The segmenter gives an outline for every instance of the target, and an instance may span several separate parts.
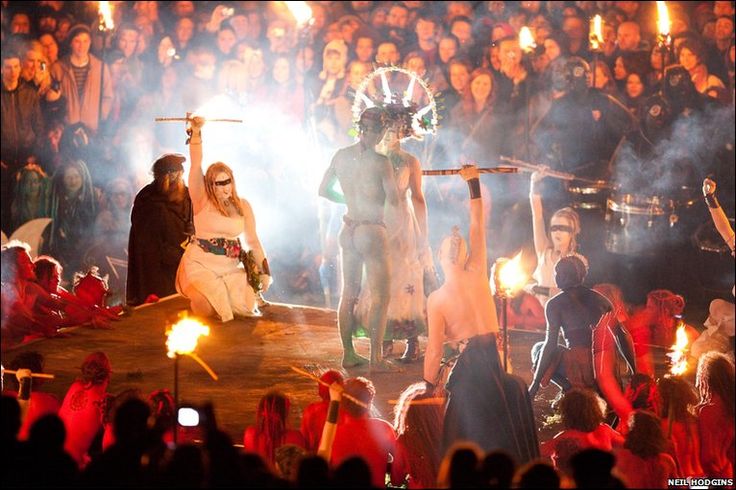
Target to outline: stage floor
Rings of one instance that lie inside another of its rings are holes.
[[[213,402],[219,426],[228,432],[236,443],[242,443],[243,428],[255,422],[255,412],[259,399],[268,391],[274,389],[286,392],[293,400],[292,424],[298,428],[302,409],[317,399],[317,386],[315,382],[292,371],[290,365],[318,374],[322,369],[339,368],[342,350],[337,329],[336,311],[332,310],[284,304],[274,304],[266,309],[263,317],[232,321],[224,324],[213,321],[209,337],[201,337],[197,352],[220,377],[216,382],[192,359],[184,358],[180,360],[180,401],[194,403]],[[77,374],[82,361],[90,352],[103,351],[110,357],[113,371],[109,392],[115,394],[127,389],[138,389],[145,395],[162,388],[174,389],[174,361],[166,356],[165,330],[189,304],[181,296],[172,296],[157,303],[133,310],[131,315],[124,317],[109,330],[99,330],[83,327],[69,329],[69,337],[33,341],[4,353],[3,362],[5,366],[18,352],[37,351],[46,357],[46,371],[56,375],[56,379],[46,384],[44,390],[62,398]],[[377,390],[375,406],[383,417],[393,421],[393,407],[388,400],[395,400],[405,387],[422,379],[422,362],[402,366],[401,373],[369,373],[366,368],[350,369],[346,376],[366,376],[372,380]],[[544,338],[543,332],[510,332],[511,358],[514,372],[530,383],[531,378],[529,354],[532,344]],[[555,395],[554,388],[542,389],[534,405],[538,421],[550,414],[549,399]],[[357,351],[366,356],[369,349],[368,339],[357,339]],[[396,342],[394,352],[403,353],[403,342]],[[544,438],[549,429],[543,429],[539,436]]]

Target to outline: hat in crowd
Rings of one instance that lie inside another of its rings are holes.
[[[81,33],[85,33],[91,36],[91,30],[87,25],[83,24],[77,24],[70,28],[67,38],[68,42],[71,43],[73,39]]]
[[[154,176],[159,176],[169,172],[183,170],[183,164],[186,160],[185,156],[179,153],[167,153],[158,158],[154,163],[152,169]]]

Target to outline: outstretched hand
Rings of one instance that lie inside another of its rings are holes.
[[[547,175],[547,166],[543,167],[539,170],[532,172],[531,176],[531,180],[532,184],[536,183],[544,179]]]
[[[715,181],[711,180],[710,178],[706,178],[705,180],[704,178],[702,190],[704,196],[715,193],[716,189],[717,186]]]
[[[193,132],[200,132],[206,121],[203,117],[199,116],[192,116],[189,120],[189,126]]]
[[[459,173],[460,175],[466,182],[470,180],[479,178],[479,174],[478,167],[472,164],[467,165],[463,165]]]

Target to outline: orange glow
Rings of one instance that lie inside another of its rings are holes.
[[[527,26],[523,26],[519,33],[519,44],[521,48],[525,53],[529,53],[536,47],[536,43],[532,34],[531,30]]]
[[[594,51],[600,50],[603,41],[602,24],[602,19],[601,15],[597,14],[591,19],[590,36],[590,49]]]
[[[522,252],[520,251],[513,259],[504,261],[502,264],[499,264],[498,279],[500,289],[502,289],[507,296],[512,296],[522,288],[528,282],[528,277],[522,267],[521,262]]]
[[[210,332],[210,328],[194,319],[190,318],[184,318],[166,331],[167,338],[166,342],[167,350],[167,356],[172,359],[177,355],[191,355],[196,349],[199,337],[203,335],[208,336]]]
[[[687,359],[688,343],[688,339],[684,322],[680,321],[676,333],[676,339],[675,344],[671,347],[670,352],[666,355],[670,358],[671,364],[670,373],[673,375],[682,375],[687,371],[688,365]]]
[[[98,14],[100,18],[100,30],[104,31],[110,29],[114,29],[114,22],[112,14],[111,6],[109,1],[100,1],[98,8]]]
[[[312,9],[306,2],[302,1],[284,1],[285,4],[294,17],[297,23],[297,26],[301,28],[307,25],[312,19]]]
[[[658,16],[657,25],[659,34],[663,37],[669,36],[670,32],[671,22],[669,16],[668,10],[665,1],[656,1]]]

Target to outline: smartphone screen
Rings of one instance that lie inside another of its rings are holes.
[[[200,419],[198,411],[196,409],[189,407],[183,407],[178,410],[178,422],[180,426],[187,427],[195,427],[199,425]]]

